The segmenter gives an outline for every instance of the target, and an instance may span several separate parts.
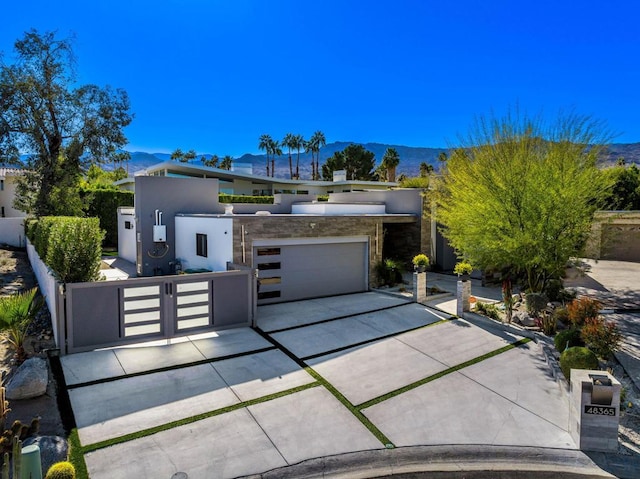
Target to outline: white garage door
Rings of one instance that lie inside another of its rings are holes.
[[[351,238],[300,240],[288,240],[284,242],[259,241],[254,243],[253,253],[254,267],[258,269],[259,285],[258,304],[265,304],[366,291],[368,287],[367,275],[368,267],[368,242],[366,237]]]

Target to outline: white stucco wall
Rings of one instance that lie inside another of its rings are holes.
[[[119,207],[117,211],[118,239],[118,256],[132,263],[136,264],[136,235],[135,212],[134,207]],[[130,229],[126,227],[130,225]]]
[[[334,215],[367,214],[385,214],[386,212],[385,204],[348,204],[321,202],[316,203],[308,203],[292,204],[292,214]]]
[[[0,218],[0,244],[5,244],[16,247],[25,247],[24,221],[25,219],[21,217],[17,217],[15,218]]]
[[[175,242],[176,260],[181,261],[183,270],[203,268],[215,271],[225,271],[227,262],[233,261],[233,218],[210,217],[194,215],[192,216],[175,216]],[[207,234],[207,257],[197,256],[196,251],[196,234]]]

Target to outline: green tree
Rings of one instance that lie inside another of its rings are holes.
[[[233,157],[229,155],[226,155],[222,160],[220,164],[219,168],[225,170],[231,170],[232,165],[233,161]]]
[[[290,178],[293,179],[294,177],[292,157],[292,149],[295,149],[296,143],[296,135],[291,133],[287,133],[281,142],[282,146],[288,149],[288,158],[289,162]]]
[[[434,169],[432,165],[425,162],[421,162],[419,168],[420,173],[420,177],[426,177],[431,173],[435,170]]]
[[[640,171],[634,163],[629,167],[620,165],[603,170],[603,174],[608,182],[612,184],[611,188],[606,192],[603,209],[610,210],[640,210]]]
[[[293,144],[293,148],[297,150],[297,155],[295,173],[295,179],[300,179],[299,169],[300,149],[304,148],[305,142],[303,136],[298,134],[299,135],[294,135]]]
[[[312,136],[305,147],[305,150],[312,153],[312,180],[319,180],[320,178],[319,161],[320,149],[326,145],[326,140],[325,136],[323,132],[318,129]]]
[[[515,112],[503,118],[480,118],[461,147],[453,151],[444,170],[437,198],[437,219],[443,226],[443,234],[460,255],[479,268],[503,270],[508,276],[520,278],[526,288],[532,291],[541,291],[549,280],[561,277],[568,259],[579,253],[590,230],[592,217],[607,186],[595,164],[606,134],[599,122],[573,114],[563,115],[550,125],[537,118],[531,118]]]
[[[196,154],[195,150],[191,149],[192,150],[187,151],[180,160],[181,162],[188,163],[192,162],[197,156],[197,152]]]
[[[258,147],[261,151],[265,151],[266,155],[266,176],[269,177],[270,175],[270,157],[272,149],[273,140],[270,135],[266,134],[262,134],[259,139],[259,143]]]
[[[118,188],[113,184],[114,182],[125,178],[128,176],[124,168],[120,167],[111,171],[107,171],[95,164],[92,164],[89,168],[84,178],[81,182],[79,186],[85,188],[110,189],[117,190]]]
[[[396,148],[388,147],[385,152],[382,159],[381,166],[387,171],[386,180],[390,182],[396,182],[396,168],[400,162],[400,158]]]
[[[42,33],[32,29],[15,43],[16,59],[14,65],[0,64],[0,157],[19,164],[19,153],[28,155],[24,175],[19,176],[15,205],[21,210],[38,215],[69,213],[78,206],[77,186],[83,170],[93,162],[108,162],[127,141],[123,130],[131,121],[128,96],[124,90],[99,87],[91,84],[73,87],[75,80],[72,67],[74,60],[71,40],[58,40],[52,32]]]
[[[282,151],[280,147],[280,144],[278,140],[274,140],[272,139],[270,143],[271,155],[271,177],[274,177],[275,173],[275,158],[282,155]]]
[[[170,156],[170,160],[173,161],[178,161],[183,162],[183,161],[185,154],[180,148],[178,148],[172,152]]]
[[[324,180],[331,181],[333,177],[333,172],[337,170],[346,170],[347,174],[347,180],[356,180],[371,181],[375,179],[374,168],[375,166],[374,153],[367,150],[361,145],[357,144],[351,144],[342,151],[334,153],[332,157],[328,158],[324,165],[322,165],[322,175]]]

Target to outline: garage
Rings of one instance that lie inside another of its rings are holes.
[[[259,287],[258,304],[265,304],[368,291],[368,236],[321,238],[300,238],[253,241],[253,267],[258,270]]]

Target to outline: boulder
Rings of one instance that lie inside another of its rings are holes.
[[[6,387],[6,398],[9,400],[18,400],[34,398],[44,395],[46,393],[48,381],[48,368],[47,363],[44,359],[35,357],[26,360],[18,369],[13,377],[11,378]]]
[[[522,325],[526,327],[532,327],[536,326],[536,323],[534,319],[530,317],[528,313],[523,311],[518,311],[513,314],[513,321]]]
[[[43,473],[46,474],[46,471],[55,463],[67,460],[68,452],[68,444],[64,437],[57,436],[37,436],[33,437],[29,437],[23,441],[23,448],[29,445],[35,444],[39,446]]]

